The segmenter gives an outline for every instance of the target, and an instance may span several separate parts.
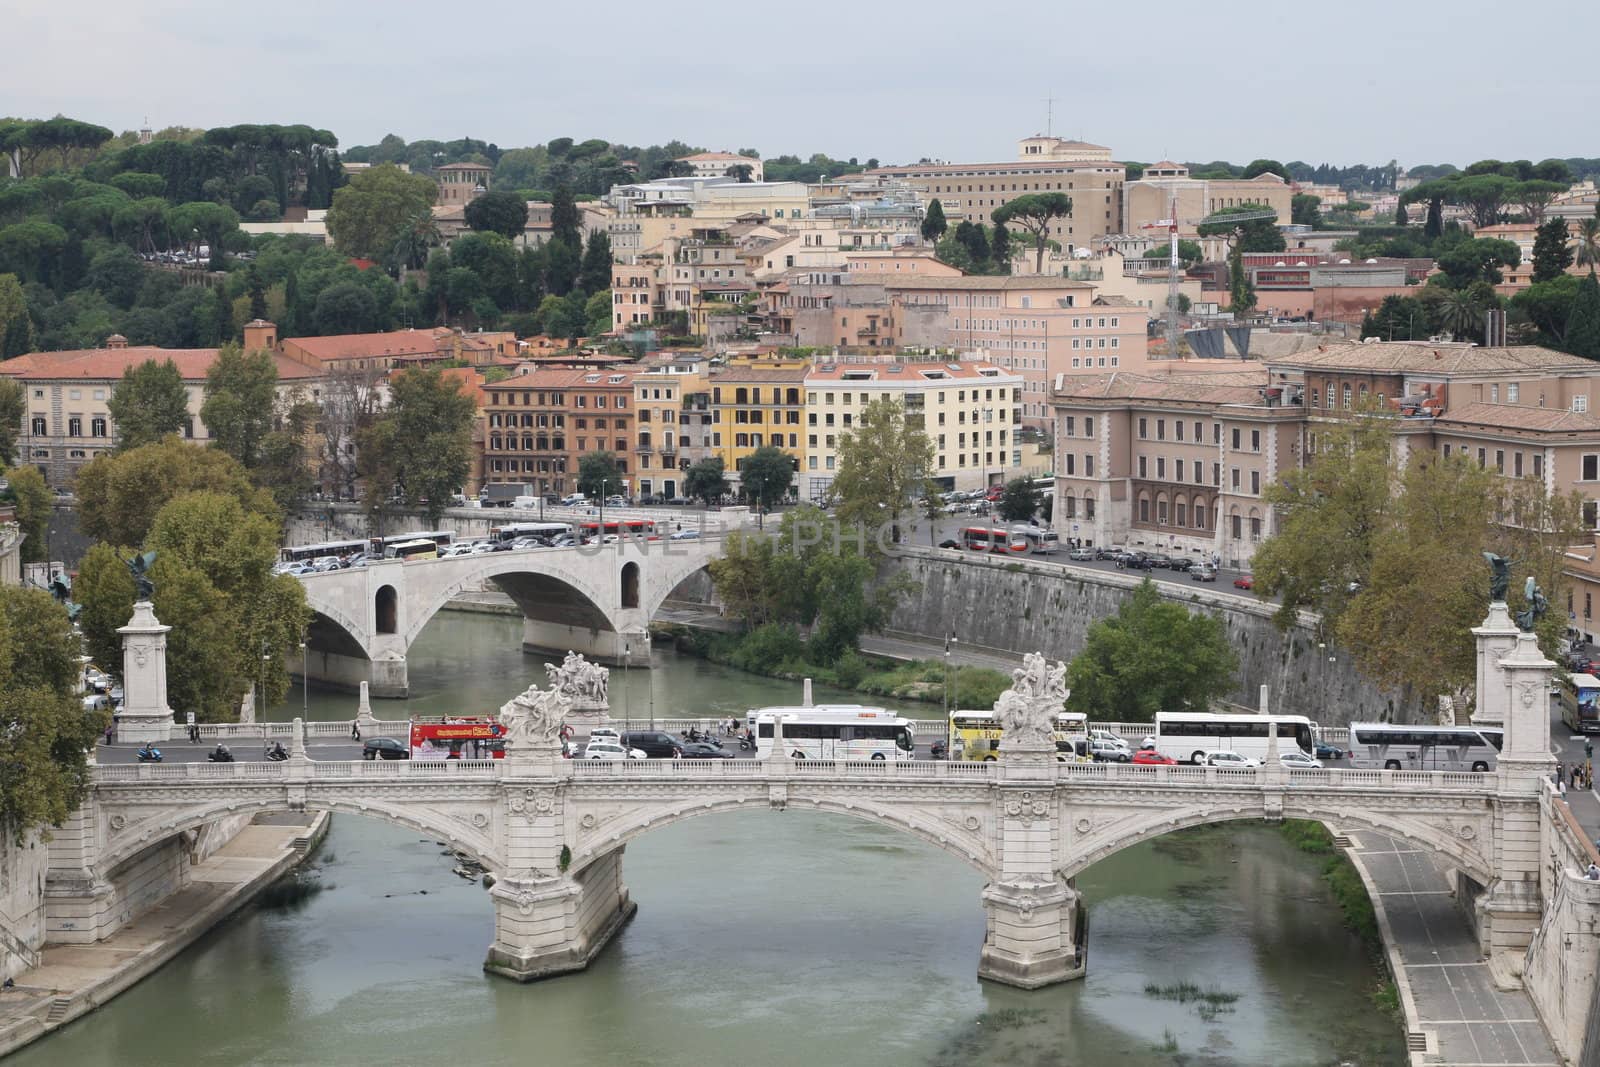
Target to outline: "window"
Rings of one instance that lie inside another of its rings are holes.
[[[1253,469],[1250,473],[1251,490],[1252,494],[1260,494],[1260,472]]]
[[[35,436],[44,436],[47,432],[47,419],[43,416],[34,416],[31,421],[31,433]]]
[[[1242,517],[1236,513],[1231,516],[1232,536],[1235,540],[1241,539],[1243,535],[1242,524]]]
[[[1198,503],[1194,505],[1194,518],[1195,528],[1203,530],[1208,529],[1206,522],[1207,512],[1205,505]]]
[[[1352,391],[1349,383],[1344,383],[1341,390],[1342,406],[1343,410],[1350,410],[1352,406]]]
[[[1251,430],[1251,450],[1254,452],[1261,452],[1261,432],[1257,429]]]
[[[1262,520],[1259,516],[1253,515],[1249,518],[1250,535],[1251,541],[1260,541],[1262,534]]]
[[[1180,420],[1175,420],[1174,429],[1175,435],[1175,439],[1181,443],[1184,439],[1184,423]]]
[[[1141,439],[1147,439],[1147,420],[1142,417],[1138,421],[1138,437]]]
[[[1587,481],[1597,480],[1600,476],[1600,455],[1592,454],[1584,454],[1582,458],[1582,472],[1581,479]]]
[[[103,417],[95,417],[91,419],[91,436],[99,438],[107,437],[107,420]]]
[[[1156,473],[1158,479],[1164,479],[1166,475],[1166,466],[1164,457],[1157,457],[1156,462]]]
[[[1084,477],[1094,477],[1094,456],[1091,454],[1084,454]]]
[[[1157,432],[1157,440],[1165,440],[1166,436],[1166,424],[1164,419],[1158,419],[1156,424]]]
[[[1222,427],[1220,423],[1213,423],[1213,444],[1221,445],[1222,435]]]
[[[1240,468],[1233,466],[1230,470],[1230,480],[1231,488],[1236,491],[1241,488],[1242,481]]]
[[[1509,383],[1507,386],[1506,398],[1508,403],[1515,404],[1519,401],[1519,383]]]
[[[1523,453],[1519,451],[1513,454],[1513,475],[1520,478],[1523,474]]]
[[[1091,520],[1095,518],[1095,498],[1091,496],[1085,496],[1083,501],[1084,507],[1084,519]]]
[[[1168,525],[1168,502],[1163,498],[1157,500],[1157,521],[1158,525]]]
[[[1219,461],[1212,464],[1212,484],[1215,486],[1221,486],[1221,465]]]
[[[1094,434],[1094,421],[1092,417],[1085,417],[1084,422],[1084,435],[1091,438]]]
[[[1571,408],[1574,413],[1585,413],[1587,410],[1587,403],[1588,399],[1587,395],[1575,395],[1572,399],[1572,406]]]
[[[82,418],[79,416],[71,416],[68,420],[68,436],[73,437],[82,437]]]
[[[1202,431],[1202,423],[1197,420],[1193,423],[1193,440],[1198,443],[1203,440]]]
[[[1138,475],[1141,479],[1147,477],[1147,458],[1144,456],[1138,456]]]
[[[1497,472],[1503,474],[1505,470],[1505,452],[1497,449],[1495,453],[1495,461]]]
[[[1532,457],[1532,468],[1533,476],[1537,478],[1543,478],[1543,456],[1539,453],[1534,453]]]
[[[1499,388],[1497,384],[1491,384],[1490,389],[1490,403],[1498,403],[1499,399]]]
[[[1150,520],[1149,507],[1149,502],[1148,498],[1141,497],[1138,503],[1139,521],[1147,524]]]
[[[1231,429],[1231,446],[1232,450],[1237,451],[1241,449],[1241,429],[1236,427]]]

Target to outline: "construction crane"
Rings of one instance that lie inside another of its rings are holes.
[[[1221,213],[1212,213],[1200,219],[1178,219],[1177,214],[1176,193],[1169,199],[1169,216],[1143,225],[1141,229],[1167,229],[1169,238],[1168,289],[1165,314],[1165,334],[1168,356],[1176,358],[1178,351],[1178,304],[1180,276],[1178,246],[1180,225],[1200,226],[1219,223],[1238,223],[1277,218],[1277,211],[1264,207],[1249,211],[1228,211]]]

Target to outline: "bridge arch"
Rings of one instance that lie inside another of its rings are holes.
[[[638,562],[631,560],[623,564],[620,574],[620,606],[625,609],[637,609],[640,605],[639,587],[640,583],[640,568]]]
[[[1260,805],[1244,804],[1236,807],[1209,804],[1140,814],[1094,829],[1068,849],[1059,873],[1071,880],[1091,866],[1131,846],[1186,828],[1240,821],[1265,821]],[[1372,830],[1417,844],[1447,858],[1452,863],[1486,886],[1494,882],[1493,862],[1459,835],[1425,821],[1345,807],[1336,809],[1294,805],[1286,798],[1284,817],[1320,822],[1331,829]]]
[[[398,595],[393,584],[385,584],[378,589],[374,596],[374,629],[377,634],[394,634],[397,630],[398,608]]]
[[[142,852],[180,834],[232,815],[291,811],[295,808],[283,797],[253,799],[240,798],[210,803],[199,807],[176,807],[156,813],[113,833],[96,858],[97,869],[110,873]],[[330,796],[307,806],[320,810],[382,819],[445,842],[481,863],[487,870],[502,870],[502,858],[491,842],[492,825],[478,830],[424,804],[398,804],[362,800],[352,801]],[[114,825],[118,813],[113,812],[110,825]]]
[[[576,573],[556,574],[535,565],[537,559],[521,554],[496,554],[484,558],[512,556],[512,558],[485,563],[460,573],[454,580],[425,596],[411,601],[404,638],[407,649],[413,644],[427,623],[459,593],[480,589],[484,581],[491,580],[516,601],[527,618],[545,618],[547,614],[559,614],[558,618],[546,619],[597,630],[617,630],[615,623],[603,606],[608,599],[598,587]],[[442,566],[453,561],[414,565],[419,567]]]
[[[807,797],[791,789],[785,808],[846,816],[896,829],[960,859],[987,879],[997,877],[997,863],[981,835],[988,809],[987,800],[974,799],[971,808],[980,828],[973,832],[943,821],[913,805],[897,806],[828,797]],[[764,782],[759,791],[686,802],[683,806],[630,813],[617,823],[603,824],[580,840],[569,870],[575,874],[625,847],[642,834],[703,815],[774,809]]]

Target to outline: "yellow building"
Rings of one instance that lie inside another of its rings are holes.
[[[714,454],[722,458],[730,484],[737,489],[742,462],[757,449],[767,445],[777,446],[794,458],[797,471],[804,468],[806,461],[804,429],[806,364],[790,367],[774,366],[768,363],[757,365],[742,363],[727,368],[711,378],[712,444]]]

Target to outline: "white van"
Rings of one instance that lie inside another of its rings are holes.
[[[515,497],[512,504],[513,507],[519,509],[529,509],[536,508],[539,502],[537,497],[533,496],[524,495]]]
[[[568,495],[561,500],[562,506],[573,507],[582,507],[588,504],[586,496],[581,493],[576,493]]]

